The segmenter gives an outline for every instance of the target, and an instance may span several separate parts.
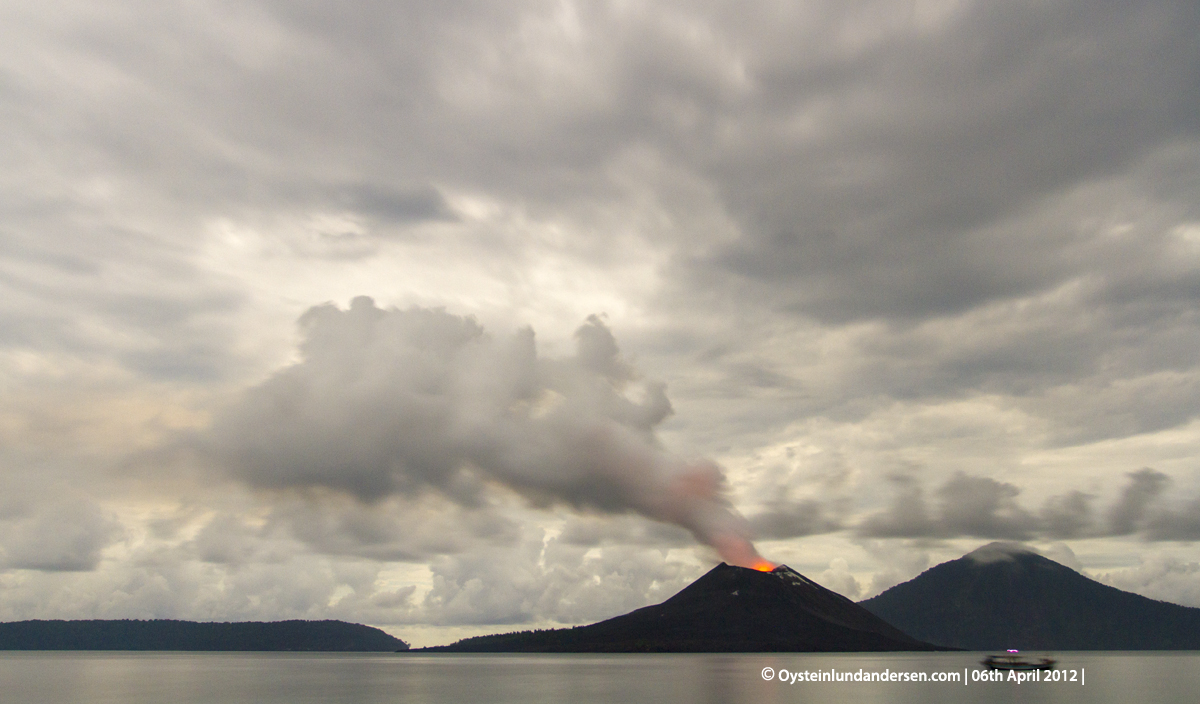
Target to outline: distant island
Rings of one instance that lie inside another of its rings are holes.
[[[1154,600],[1096,582],[1017,543],[990,543],[958,559],[938,565],[910,580],[862,602],[861,606],[909,634],[924,641],[971,650],[1003,650],[1009,648],[1025,650],[1200,650],[1200,609]]]
[[[1200,609],[1150,599],[1098,583],[1019,544],[991,543],[957,560],[946,562],[859,604],[824,588],[784,565],[768,572],[720,564],[664,602],[586,626],[507,633],[469,638],[447,645],[411,650],[406,642],[374,627],[331,620],[217,623],[170,620],[40,620],[0,623],[0,650],[261,651],[516,653],[856,652],[970,650],[1200,650]]]
[[[234,622],[224,623],[169,620],[30,620],[0,623],[0,650],[117,650],[140,651],[315,651],[338,652],[391,652],[409,649],[409,644],[377,628],[333,620],[315,621],[294,620],[277,622]]]
[[[409,652],[484,653],[488,652],[591,653],[641,652],[654,653],[718,652],[858,652],[950,650],[916,640],[842,596],[824,588],[785,566],[763,572],[722,563],[663,603],[594,624],[572,628],[531,631],[468,638],[449,645],[426,648]]]

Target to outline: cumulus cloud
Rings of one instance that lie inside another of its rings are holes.
[[[284,498],[275,497],[268,521],[268,526],[300,541],[311,550],[324,555],[351,556],[383,561],[419,561],[437,555],[459,553],[485,544],[494,548],[514,544],[520,534],[518,521],[492,506],[463,507],[435,496],[426,496],[414,500],[401,497],[392,497],[367,505],[338,494]]]
[[[1195,499],[1178,508],[1164,507],[1149,516],[1144,525],[1144,535],[1151,540],[1175,541],[1195,541],[1200,540],[1200,499]]]
[[[1170,480],[1167,476],[1150,468],[1144,468],[1129,475],[1129,481],[1116,504],[1110,508],[1108,515],[1110,530],[1113,535],[1127,535],[1136,531],[1144,518],[1150,505],[1162,492]]]
[[[848,562],[842,558],[836,558],[829,563],[829,568],[814,577],[814,580],[827,588],[852,600],[857,599],[862,591],[861,585],[850,571]]]
[[[713,171],[747,235],[705,262],[714,268],[743,277],[751,292],[828,320],[941,316],[995,299],[1032,294],[1097,263],[1068,255],[1076,235],[1068,227],[1007,232],[1005,237],[989,237],[989,228],[1027,215],[1046,194],[1110,173],[1174,140],[1196,138],[1194,74],[1195,56],[1184,48],[1200,18],[1194,7],[1175,2],[1110,7],[1082,18],[1074,4],[1013,3],[1000,8],[983,3],[962,3],[926,27],[914,21],[911,8],[882,2],[869,4],[873,37],[839,46],[840,29],[866,20],[852,12],[810,8],[772,31],[754,23],[761,15],[752,12],[729,30],[754,55],[775,58],[754,87],[770,98],[757,103],[762,129],[743,137],[759,148],[722,152]],[[748,45],[776,47],[795,31],[805,33],[808,52],[754,51]]]
[[[1094,496],[1078,491],[1072,491],[1064,495],[1051,497],[1047,499],[1041,511],[1040,517],[1046,537],[1061,539],[1085,536],[1092,527],[1094,519],[1091,504]]]
[[[562,545],[590,548],[612,545],[632,545],[648,547],[683,547],[694,541],[688,532],[675,525],[648,521],[632,516],[574,516],[566,522],[557,538]]]
[[[1033,517],[1016,503],[1015,499],[1020,490],[1011,484],[984,477],[973,477],[960,473],[945,483],[937,492],[941,502],[941,518],[943,526],[953,534],[1014,539],[1024,539],[1028,537]]]
[[[7,569],[22,569],[52,572],[84,572],[94,570],[100,562],[102,551],[122,535],[120,525],[93,502],[81,499],[24,507],[16,507],[0,518],[0,565]]]
[[[1194,607],[1200,607],[1200,564],[1181,560],[1175,556],[1151,556],[1145,559],[1136,567],[1098,574],[1098,580],[1123,590],[1133,592],[1151,598]]]
[[[889,508],[866,518],[858,529],[860,535],[872,537],[935,537],[968,536],[1020,540],[1030,538],[1034,522],[1031,515],[1015,502],[1020,489],[1011,484],[984,477],[972,476],[959,472],[936,490],[937,510],[935,515],[929,511],[921,486],[910,477],[896,477],[892,479],[897,489]]]
[[[346,311],[331,305],[316,306],[302,317],[301,360],[245,393],[240,401],[223,412],[191,445],[200,455],[253,486],[275,489],[329,489],[349,494],[368,504],[393,496],[417,497],[433,491],[467,508],[484,505],[487,482],[499,482],[539,504],[557,503],[608,513],[632,512],[681,526],[732,562],[749,565],[760,559],[747,540],[748,528],[724,498],[724,475],[711,461],[686,462],[659,449],[654,430],[672,411],[662,383],[644,381],[621,356],[613,335],[595,315],[576,331],[576,356],[550,360],[538,356],[532,330],[526,329],[507,339],[494,340],[474,320],[431,309],[379,309],[370,298],[358,297]]]
[[[776,501],[766,502],[765,510],[747,517],[756,537],[767,539],[793,538],[839,530],[842,526],[839,516],[828,506],[817,500],[802,500],[798,501]]]
[[[104,570],[55,572],[40,569],[0,570],[0,585],[6,597],[0,603],[0,619],[59,618],[172,618],[198,620],[340,619],[384,626],[403,637],[413,626],[467,629],[455,632],[471,635],[517,624],[578,624],[596,621],[664,600],[698,576],[703,569],[690,561],[671,558],[662,546],[609,543],[602,549],[576,544],[536,529],[517,529],[517,534],[499,542],[478,541],[459,548],[455,554],[430,557],[428,564],[400,568],[366,555],[316,553],[277,526],[230,513],[212,517],[195,536],[178,547],[151,539],[137,544],[120,564]],[[449,641],[449,637],[426,634],[429,644]]]
[[[444,624],[512,624],[549,621],[568,624],[585,623],[608,618],[668,598],[699,575],[695,566],[668,559],[665,549],[640,546],[612,546],[596,552],[552,538],[547,542],[528,540],[502,551],[503,559],[495,560],[495,554],[482,551],[440,558],[432,562],[433,587],[419,603],[415,603],[411,620]]]
[[[1067,544],[1060,542],[1056,542],[1051,544],[1041,551],[1046,557],[1078,572],[1084,572],[1082,564],[1075,553]]]
[[[1127,474],[1128,481],[1115,501],[1105,510],[1106,522],[1098,522],[1092,507],[1094,495],[1076,490],[1046,498],[1039,513],[1025,508],[1017,501],[1020,491],[1017,485],[958,472],[934,491],[938,499],[936,512],[928,508],[923,487],[914,478],[904,475],[891,477],[894,490],[890,506],[868,515],[854,529],[859,536],[878,538],[940,538],[973,537],[1020,541],[1036,538],[1052,540],[1132,535],[1136,534],[1148,541],[1187,541],[1200,539],[1198,500],[1181,506],[1167,505],[1157,500],[1171,481],[1167,475],[1149,468]]]
[[[864,599],[876,595],[895,585],[913,578],[931,566],[931,557],[928,551],[922,548],[919,541],[903,541],[868,539],[861,541],[861,545],[879,566],[872,575],[869,583],[859,594]]]
[[[858,533],[863,536],[886,538],[928,536],[936,530],[934,524],[929,514],[921,485],[911,477],[904,475],[896,475],[889,478],[895,490],[889,507],[866,518],[858,528]]]

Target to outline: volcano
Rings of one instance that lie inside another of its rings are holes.
[[[1200,650],[1200,609],[1144,598],[1095,581],[1018,544],[992,543],[956,560],[935,566],[917,577],[861,603],[864,608],[926,641],[971,650],[1000,650],[1008,648],[1038,650]]]
[[[666,601],[588,626],[482,636],[412,652],[857,652],[937,650],[946,649],[915,640],[848,599],[817,584],[784,565],[767,572],[722,563]]]

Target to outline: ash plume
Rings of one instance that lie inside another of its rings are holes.
[[[480,505],[486,482],[499,482],[542,506],[557,503],[609,513],[631,512],[684,527],[734,565],[764,564],[748,539],[749,527],[724,498],[725,479],[720,467],[709,461],[687,462],[661,450],[654,429],[673,412],[662,384],[643,380],[622,357],[611,331],[593,315],[575,333],[576,355],[554,360],[538,356],[533,330],[526,328],[505,339],[493,339],[474,320],[437,309],[379,309],[369,297],[358,297],[346,311],[330,304],[314,307],[301,316],[301,360],[247,391],[236,404],[224,410],[194,443],[196,452],[252,486],[271,489],[322,488],[347,493],[368,504],[390,496],[436,491],[465,506]]]

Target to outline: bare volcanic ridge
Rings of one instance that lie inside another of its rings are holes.
[[[945,650],[913,639],[846,598],[816,584],[785,565],[766,573],[722,563],[666,601],[588,626],[483,636],[410,652],[832,652]]]

